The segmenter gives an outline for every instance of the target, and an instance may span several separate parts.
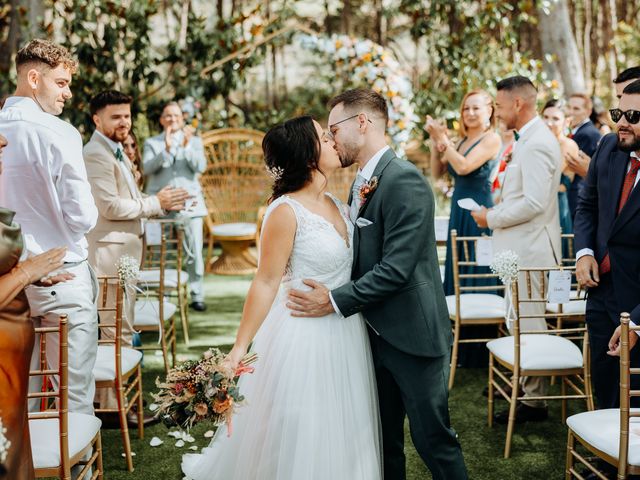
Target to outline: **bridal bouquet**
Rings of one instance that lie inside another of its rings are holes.
[[[178,426],[189,429],[194,425],[201,422],[209,422],[215,425],[227,424],[228,435],[231,435],[231,420],[236,406],[244,400],[237,387],[237,380],[240,375],[254,372],[251,366],[257,359],[257,355],[251,354],[246,355],[235,372],[229,370],[223,363],[225,356],[220,350],[212,348],[205,352],[199,361],[187,361],[170,370],[164,382],[156,379],[156,385],[160,391],[153,395],[159,406],[156,416],[161,416],[166,426]]]

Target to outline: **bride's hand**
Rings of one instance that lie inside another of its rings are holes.
[[[223,361],[223,365],[235,374],[242,359],[247,354],[246,349],[239,348],[234,346],[232,349]]]

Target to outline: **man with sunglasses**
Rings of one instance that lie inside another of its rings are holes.
[[[619,363],[616,357],[619,353],[619,318],[621,312],[630,312],[632,321],[640,323],[640,251],[637,246],[640,235],[640,191],[637,187],[640,165],[640,79],[625,86],[618,108],[610,110],[611,118],[616,124],[617,133],[608,135],[603,138],[591,162],[584,186],[580,193],[574,228],[577,254],[576,276],[580,285],[589,289],[586,313],[586,319],[590,337],[592,377],[598,409],[619,408]],[[631,352],[632,366],[640,367],[640,348]],[[640,389],[640,383],[632,375],[632,389]],[[630,339],[632,349],[639,338],[633,334]]]

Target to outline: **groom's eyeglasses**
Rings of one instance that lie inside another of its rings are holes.
[[[325,138],[334,141],[335,139],[335,135],[338,129],[334,128],[341,123],[345,122],[354,118],[358,117],[363,113],[358,113],[335,123],[331,125],[329,125],[329,130],[325,132],[324,131],[323,139],[324,140]],[[365,117],[368,122],[372,124],[374,123],[367,117]]]
[[[637,124],[640,120],[640,111],[636,110],[631,110],[623,111],[619,109],[610,109],[609,112],[612,120],[617,124],[623,116],[624,116],[629,124]]]

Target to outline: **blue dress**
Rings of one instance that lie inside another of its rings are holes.
[[[448,170],[454,181],[454,190],[451,202],[451,208],[449,226],[449,232],[454,228],[459,236],[470,236],[491,235],[491,230],[479,228],[468,210],[460,208],[457,203],[459,199],[472,198],[480,205],[491,209],[493,205],[490,176],[497,160],[491,160],[486,162],[476,170],[466,175],[458,175],[449,164]],[[452,261],[451,242],[450,235],[447,242],[445,266],[444,287],[445,295],[454,295],[454,279]],[[460,283],[464,286],[496,284],[488,283],[488,279],[465,279]],[[461,273],[490,273],[489,267],[469,267],[461,270]],[[483,136],[462,153],[465,157],[479,144]],[[462,259],[463,249],[459,248],[459,258]],[[466,142],[465,138],[460,145]]]
[[[565,186],[566,191],[558,191],[558,198],[560,223],[562,234],[569,234],[573,233],[572,218],[569,203],[569,190],[572,184],[572,181],[566,174],[561,174],[560,184]],[[569,252],[569,242],[563,238],[562,245],[562,250],[563,258],[573,257],[576,252]]]
[[[448,170],[454,181],[454,192],[452,198],[449,227],[449,232],[454,228],[459,236],[472,236],[491,235],[491,230],[479,228],[468,210],[463,209],[458,206],[457,201],[464,198],[472,198],[480,205],[489,208],[494,205],[491,190],[491,174],[498,159],[494,159],[486,162],[476,170],[466,175],[458,175],[449,164]],[[485,367],[488,363],[488,357],[485,343],[464,343],[459,345],[458,354],[458,365],[462,367]],[[455,295],[451,245],[451,240],[449,235],[447,246],[445,266],[444,289],[446,295]],[[492,326],[479,326],[475,327],[466,327],[461,330],[461,338],[490,338],[496,336],[496,329]],[[465,279],[461,280],[461,286],[488,285],[498,285],[497,279]],[[489,267],[462,267],[460,273],[491,273]],[[482,137],[464,151],[463,156],[467,156],[469,152],[479,144]],[[458,258],[463,259],[463,248],[459,245]],[[465,138],[460,145],[464,145]],[[488,293],[498,293],[489,291]]]

